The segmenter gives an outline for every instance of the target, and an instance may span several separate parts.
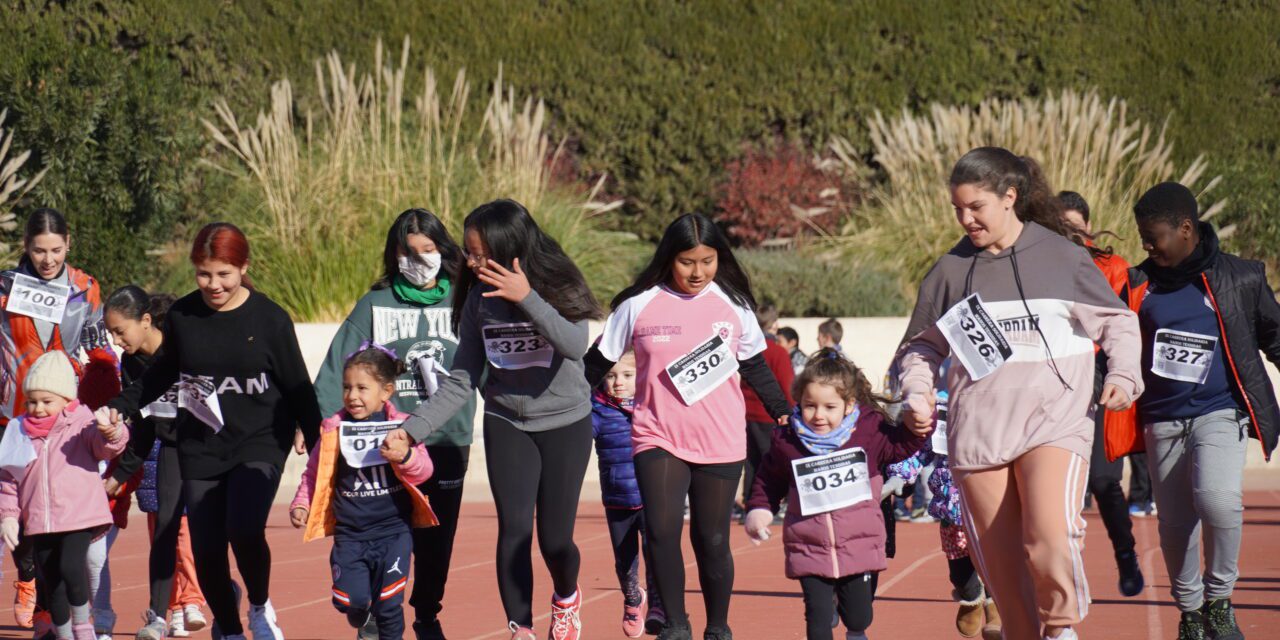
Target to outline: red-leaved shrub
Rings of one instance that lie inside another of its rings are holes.
[[[815,158],[789,142],[748,149],[742,156],[726,164],[724,183],[719,186],[716,219],[725,224],[728,232],[735,241],[746,247],[756,247],[770,239],[793,239],[821,231],[831,231],[847,209],[854,191],[837,173],[825,170],[819,166]]]

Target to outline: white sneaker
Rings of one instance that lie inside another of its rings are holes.
[[[269,600],[263,605],[250,605],[248,614],[249,630],[255,640],[285,640],[283,633],[276,623],[276,615]]]
[[[168,629],[168,636],[174,638],[183,638],[190,637],[190,632],[186,629],[185,618],[181,609],[173,609],[171,613],[170,621]]]
[[[1071,628],[1064,628],[1056,637],[1044,636],[1045,640],[1079,640],[1078,634]]]
[[[193,604],[185,606],[182,611],[187,631],[197,631],[201,630],[207,626],[207,620],[203,614],[199,606]]]
[[[144,625],[137,633],[135,637],[136,640],[165,640],[166,636],[166,625],[163,617],[148,609],[143,615]]]

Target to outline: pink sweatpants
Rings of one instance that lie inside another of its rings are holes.
[[[978,471],[954,471],[967,521],[971,555],[990,595],[995,599],[1002,618],[1004,638],[1012,640],[1041,639],[1044,625],[1069,626],[1079,624],[1087,614],[1090,598],[1082,560],[1085,523],[1081,513],[1089,463],[1081,457],[1060,447],[1044,446],[1031,450],[1006,466]]]

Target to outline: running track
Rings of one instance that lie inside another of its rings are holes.
[[[1096,512],[1089,512],[1085,556],[1094,601],[1088,618],[1079,630],[1082,637],[1112,640],[1174,638],[1179,614],[1168,599],[1168,582],[1158,548],[1156,521],[1152,518],[1135,519],[1135,532],[1148,589],[1134,599],[1119,595],[1111,550]],[[945,561],[938,549],[937,525],[900,523],[897,556],[882,579],[870,637],[953,638],[955,605],[950,600]],[[285,504],[277,504],[267,530],[274,552],[273,600],[288,638],[295,640],[352,638],[354,634],[329,603],[328,541],[301,544],[301,534],[288,524]],[[465,503],[443,619],[450,638],[457,640],[506,639],[505,621],[496,593],[493,558],[496,524],[492,506],[483,502]],[[780,535],[757,548],[736,525],[731,536],[738,570],[730,622],[739,640],[803,639],[803,607],[798,584],[783,577]],[[1280,552],[1275,543],[1280,533],[1280,489],[1247,491],[1241,578],[1234,594],[1242,629],[1249,638],[1280,638]],[[623,638],[619,630],[621,599],[613,573],[607,530],[597,500],[584,494],[576,537],[583,554],[584,639]],[[132,638],[146,598],[146,530],[140,517],[123,533],[112,552],[114,603],[120,619],[116,637]],[[0,638],[29,638],[31,633],[17,629],[12,622],[12,561],[6,552],[3,561],[5,581],[0,590]],[[549,580],[535,557],[535,612],[540,638],[546,633]],[[694,620],[695,637],[700,637],[703,618],[695,571],[690,563],[687,601]],[[693,562],[686,537],[686,561]],[[207,630],[192,635],[208,639]]]

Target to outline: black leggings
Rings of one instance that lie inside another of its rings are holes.
[[[45,534],[30,536],[42,583],[41,588],[48,592],[45,597],[54,626],[60,626],[71,621],[71,608],[87,605],[90,595],[86,562],[88,548],[93,538],[94,529],[85,529],[76,531]]]
[[[734,567],[729,538],[730,514],[743,463],[697,464],[686,462],[661,449],[649,449],[635,456],[634,463],[645,512],[653,571],[667,619],[671,623],[688,625],[688,616],[684,605],[685,575],[681,545],[684,500],[689,496],[691,540],[698,566],[699,580],[703,592],[708,628],[727,628],[729,604],[734,578]]]
[[[1094,443],[1089,466],[1087,483],[1089,492],[1093,497],[1117,558],[1134,554],[1136,542],[1133,533],[1128,501],[1125,496],[1121,484],[1123,469],[1123,458],[1108,462],[1105,454],[1104,419],[1104,411],[1098,410],[1095,419]]]
[[[270,462],[246,462],[223,474],[210,478],[184,480],[183,485],[187,508],[193,556],[199,584],[221,633],[225,636],[239,634],[243,631],[233,587],[227,550],[229,544],[235,556],[250,604],[264,605],[269,597],[271,555],[265,533],[266,522],[280,481],[281,470]]]
[[[499,592],[508,620],[520,626],[532,627],[532,602],[533,580],[531,555],[535,508],[537,513],[536,528],[541,554],[551,575],[555,594],[568,597],[578,589],[580,557],[573,535],[580,493],[593,442],[592,422],[589,416],[566,426],[542,432],[524,432],[500,417],[486,414],[483,427],[488,475],[498,517],[498,537],[496,560]]]
[[[870,626],[873,616],[872,572],[834,579],[812,576],[807,576],[799,578],[804,596],[807,640],[833,640],[832,622],[834,614],[837,610],[847,630],[856,633],[862,633]]]
[[[176,445],[161,444],[157,458],[156,485],[158,508],[155,514],[155,524],[149,558],[150,596],[150,608],[158,615],[163,617],[169,605],[177,558],[177,543],[185,506]]]
[[[434,527],[413,529],[414,583],[409,603],[414,608],[415,624],[428,625],[434,622],[440,613],[451,559],[463,494],[463,483],[469,463],[469,446],[435,445],[427,448],[434,467],[433,476],[419,487],[428,498],[440,524]]]

